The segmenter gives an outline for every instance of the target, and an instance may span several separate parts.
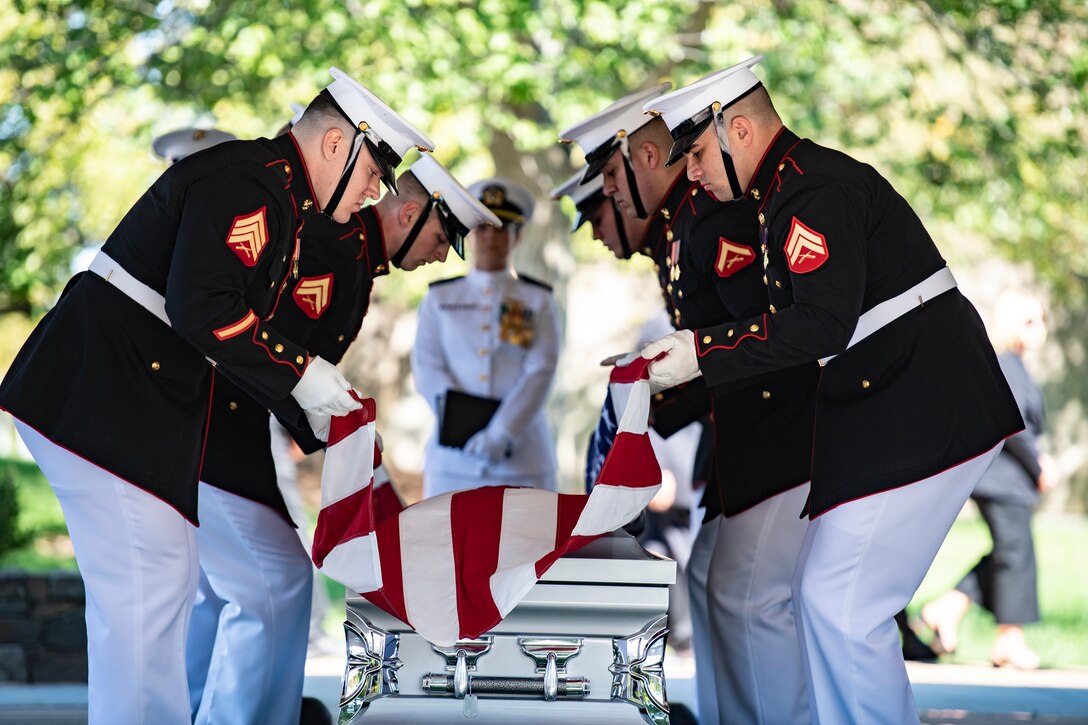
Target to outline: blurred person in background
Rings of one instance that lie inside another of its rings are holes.
[[[411,360],[416,387],[437,416],[435,434],[427,444],[424,465],[424,498],[489,485],[511,485],[556,490],[555,440],[546,420],[545,406],[555,375],[559,354],[559,333],[556,309],[550,285],[513,271],[510,255],[535,206],[529,190],[498,177],[477,181],[468,190],[503,223],[500,228],[480,223],[469,236],[471,270],[467,275],[432,283],[420,306],[418,328]]]
[[[999,361],[1026,424],[1025,430],[1005,440],[1004,448],[971,494],[992,536],[993,546],[954,589],[922,607],[922,619],[935,633],[933,649],[952,654],[957,646],[957,627],[974,602],[993,614],[997,623],[997,633],[991,652],[992,664],[1033,671],[1039,666],[1039,657],[1026,643],[1022,626],[1039,620],[1037,568],[1030,522],[1041,493],[1054,488],[1054,464],[1049,455],[1039,450],[1038,441],[1045,424],[1044,394],[1027,371],[1022,358],[1024,352],[1039,349],[1047,337],[1046,311],[1038,296],[1023,290],[1008,290],[999,297],[995,308],[991,336]]]

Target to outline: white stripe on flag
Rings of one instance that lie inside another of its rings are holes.
[[[381,589],[383,585],[379,552],[376,532],[343,542],[334,547],[325,558],[320,570],[346,586],[351,592],[369,592]],[[315,582],[313,586],[321,586],[321,582]]]
[[[458,638],[459,628],[456,594],[456,571],[452,543],[451,493],[422,501],[405,509],[400,515],[400,544],[405,610],[410,624],[427,640],[436,643],[452,643]]]
[[[628,432],[638,434],[645,434],[648,429],[649,407],[649,382],[645,380],[638,380],[630,385],[629,398],[624,404],[622,417],[619,422],[618,427],[619,432]]]
[[[508,489],[504,492],[502,516],[503,524],[500,535],[497,569],[490,581],[492,598],[503,617],[520,601],[536,581],[536,562],[556,549],[557,499],[556,493],[531,489]],[[532,524],[518,526],[519,522]]]
[[[323,466],[321,488],[321,507],[323,508],[363,489],[370,485],[373,473],[375,423],[369,423],[328,448]]]

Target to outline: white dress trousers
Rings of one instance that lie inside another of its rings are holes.
[[[88,722],[92,725],[186,725],[191,722],[185,667],[185,642],[198,575],[195,528],[172,507],[150,494],[57,445],[17,420],[16,428],[59,499],[85,587],[88,646]]]
[[[191,695],[200,697],[191,703],[196,725],[242,725],[248,723],[297,725],[301,705],[309,627],[313,567],[294,529],[274,509],[201,482],[199,490],[199,527],[196,534],[201,569],[207,582],[202,607],[198,608],[188,652]],[[210,632],[211,611],[219,611],[214,631]],[[204,672],[203,684],[196,679]]]
[[[1000,449],[1000,444],[986,453],[924,480],[843,504],[810,521],[800,553],[793,586],[795,616],[808,685],[808,695],[812,722],[833,725],[852,723],[899,725],[920,722],[906,671],[897,627],[893,618],[911,600],[967,498]]]
[[[706,724],[718,723],[717,680],[714,667],[714,656],[708,614],[708,601],[707,590],[709,570],[722,516],[719,515],[699,528],[692,546],[686,570],[692,632],[692,641],[696,670],[696,701],[698,722]]]
[[[809,494],[808,482],[776,495],[736,515],[720,518],[708,576],[707,600],[716,682],[719,722],[740,725],[802,725],[809,722],[806,688],[792,605],[791,586],[799,553],[808,527],[808,520],[799,518]]]

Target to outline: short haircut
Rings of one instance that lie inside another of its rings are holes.
[[[397,208],[409,201],[415,201],[420,203],[424,203],[430,194],[426,189],[419,181],[413,172],[409,169],[401,173],[397,178],[397,185],[399,193],[396,197],[398,201]]]
[[[329,98],[322,94],[318,94],[310,103],[299,120],[294,127],[298,132],[305,134],[315,131],[319,133],[323,132],[331,127],[339,128],[346,132],[353,129],[350,121],[344,117]]]
[[[763,127],[781,124],[781,119],[775,108],[767,90],[761,85],[748,95],[726,110],[727,122],[738,116],[742,116],[750,120],[753,124]]]
[[[673,142],[670,132],[665,122],[659,117],[655,117],[631,134],[629,143],[636,148],[645,143],[651,143],[657,147],[663,156],[667,157]]]

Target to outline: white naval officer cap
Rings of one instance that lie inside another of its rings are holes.
[[[558,200],[565,196],[569,196],[574,203],[577,212],[570,231],[574,232],[584,224],[605,199],[603,188],[603,179],[601,175],[596,175],[587,183],[582,183],[587,167],[583,166],[580,170],[550,192],[551,199]]]
[[[169,132],[155,138],[152,142],[152,149],[156,155],[170,163],[175,163],[192,154],[226,141],[235,140],[236,136],[230,133],[213,128],[207,129],[188,127]]]
[[[291,102],[289,105],[292,113],[292,117],[288,122],[288,126],[292,127],[297,124],[304,114],[306,109],[305,105],[295,102]]]
[[[381,172],[384,183],[393,193],[397,193],[395,170],[407,152],[414,147],[422,151],[433,151],[434,144],[428,137],[402,117],[369,90],[338,68],[332,67],[329,72],[335,80],[321,92],[331,99],[343,116],[349,120],[362,136]],[[353,166],[354,157],[348,165]]]
[[[562,143],[576,143],[582,150],[586,158],[587,168],[583,181],[587,182],[598,175],[611,156],[622,144],[624,139],[654,119],[643,111],[643,105],[648,101],[664,93],[672,87],[671,83],[665,82],[651,88],[628,95],[588,118],[562,131],[559,138]]]
[[[665,165],[672,165],[686,153],[718,114],[756,90],[762,84],[751,68],[763,60],[763,55],[756,55],[731,67],[714,72],[691,84],[672,92],[647,101],[643,107],[645,112],[660,116],[668,127],[674,142]]]
[[[430,203],[438,214],[444,232],[451,246],[458,255],[464,258],[463,244],[464,238],[471,229],[481,225],[502,226],[501,220],[471,193],[441,164],[429,153],[423,153],[420,157],[409,169],[423,187],[431,196]]]
[[[531,219],[535,204],[532,194],[524,187],[501,177],[493,177],[474,182],[467,190],[478,199],[502,221],[522,225]]]

